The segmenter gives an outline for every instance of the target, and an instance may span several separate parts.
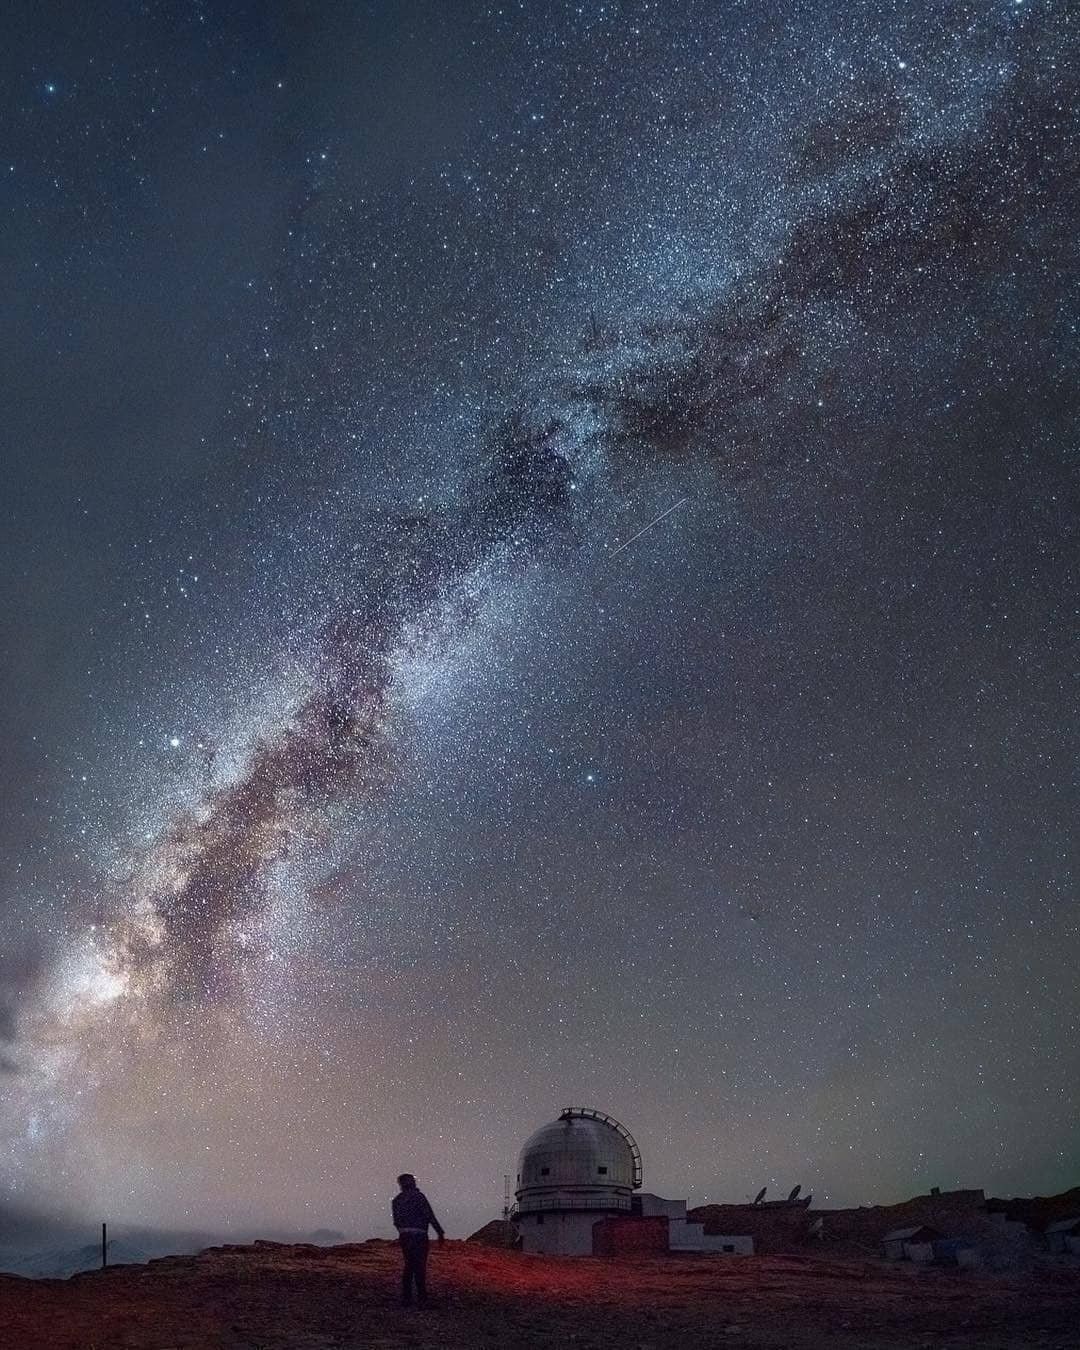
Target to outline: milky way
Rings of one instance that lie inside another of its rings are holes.
[[[1062,4],[949,10],[478,7],[449,28],[434,12],[265,23],[251,16],[207,32],[145,20],[129,53],[102,46],[99,82],[57,36],[35,35],[19,102],[18,206],[29,223],[61,201],[49,276],[83,278],[74,316],[46,296],[57,360],[101,367],[119,392],[85,416],[116,451],[73,470],[62,509],[28,476],[11,639],[32,650],[16,678],[44,691],[3,731],[24,784],[2,837],[8,858],[0,964],[1,1177],[12,1197],[112,1208],[149,1221],[374,1223],[401,1149],[441,1176],[452,1213],[478,1221],[496,1204],[519,1137],[571,1097],[623,1115],[652,1146],[657,1186],[736,1199],[759,1183],[802,1179],[843,1201],[931,1183],[1063,1184],[1077,1165],[1072,780],[1061,749],[1074,707],[1076,220],[1080,215],[1076,26]],[[90,628],[62,547],[53,598],[64,642],[40,638],[26,597],[47,586],[42,522],[93,516]],[[191,384],[165,390],[167,353],[121,364],[90,338],[81,317],[150,328],[171,311]],[[122,274],[125,302],[113,318],[92,277]],[[210,354],[187,348],[183,315],[202,315]],[[36,428],[51,395],[46,375],[28,380]],[[59,397],[57,425],[78,426],[78,389]]]

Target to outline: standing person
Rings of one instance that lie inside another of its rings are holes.
[[[393,1222],[398,1231],[404,1262],[402,1277],[402,1304],[407,1307],[412,1301],[412,1288],[415,1283],[417,1305],[423,1307],[426,1301],[426,1267],[429,1246],[428,1227],[434,1228],[441,1243],[445,1238],[445,1233],[424,1193],[420,1191],[412,1174],[404,1173],[397,1178],[400,1190],[392,1202]]]

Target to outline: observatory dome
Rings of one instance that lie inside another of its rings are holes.
[[[552,1209],[630,1209],[630,1193],[642,1184],[641,1156],[630,1133],[611,1117],[589,1108],[566,1108],[555,1121],[537,1130],[526,1142],[520,1154],[516,1194],[519,1212]]]

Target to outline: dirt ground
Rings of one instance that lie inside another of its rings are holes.
[[[397,1307],[399,1252],[393,1243],[375,1242],[329,1248],[270,1244],[210,1249],[202,1253],[44,1282],[0,1275],[0,1350],[396,1350],[537,1350],[541,1347],[614,1350],[680,1350],[698,1347],[900,1350],[1001,1350],[1005,1347],[1080,1348],[1080,1272],[1063,1268],[1012,1279],[880,1263],[793,1256],[600,1258],[543,1258],[453,1241],[432,1250],[430,1277],[434,1307],[418,1310]]]

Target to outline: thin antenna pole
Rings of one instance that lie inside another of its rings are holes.
[[[107,1267],[107,1223],[102,1221],[101,1246],[101,1264],[103,1270]]]

